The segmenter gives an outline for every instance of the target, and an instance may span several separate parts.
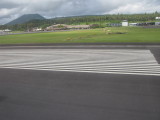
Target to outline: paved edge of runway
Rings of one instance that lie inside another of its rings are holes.
[[[148,49],[152,52],[152,53],[159,64],[160,64],[160,47],[158,48],[157,48],[152,47]]]
[[[142,47],[149,46],[160,46],[160,43],[136,43],[132,42],[134,43],[33,43],[19,44],[0,44],[0,47],[9,47],[13,46],[11,47],[16,46],[94,46],[92,45],[101,46],[105,46],[103,45],[112,46],[144,46]]]
[[[152,48],[160,48],[160,43],[40,43],[36,44],[38,43],[35,43],[31,44],[0,44],[0,49],[104,49],[108,48],[119,49],[125,48],[130,49],[145,49],[149,47]]]

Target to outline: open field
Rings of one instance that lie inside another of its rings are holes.
[[[126,43],[130,42],[135,43],[133,42],[140,43],[138,42],[147,43],[153,43],[160,42],[160,29],[158,28],[147,29],[138,27],[111,27],[109,28],[95,29],[87,30],[67,31],[60,32],[40,33],[26,34],[12,35],[8,35],[0,36],[0,44],[15,44],[34,43],[104,43],[119,43],[123,42]]]

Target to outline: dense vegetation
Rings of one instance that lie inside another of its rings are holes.
[[[109,27],[107,28],[92,29],[86,30],[67,31],[59,32],[39,33],[26,34],[12,35],[8,35],[0,36],[0,44],[16,44],[35,43],[116,43],[121,43],[125,42],[130,43],[128,42],[134,43],[132,42],[141,43],[160,43],[160,29],[156,29],[154,28],[150,29],[139,27]]]
[[[1,25],[0,28],[1,29],[22,30],[20,31],[24,30],[23,31],[30,29],[34,27],[40,27],[44,28],[51,25],[56,24],[96,24],[94,23],[99,24],[100,27],[104,27],[106,24],[107,23],[118,23],[122,21],[123,20],[128,20],[130,22],[146,22],[155,21],[155,17],[160,16],[160,13],[157,12],[150,14],[120,14],[110,15],[92,16],[83,16],[65,17],[51,19],[41,20],[35,20],[28,22],[24,24],[8,25]]]
[[[34,19],[41,20],[45,20],[45,18],[38,14],[26,14],[22,16],[6,24],[9,25],[22,24],[23,24],[30,21]]]

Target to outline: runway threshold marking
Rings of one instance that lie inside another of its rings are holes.
[[[0,68],[26,69],[37,70],[59,71],[81,72],[100,73],[124,74],[143,75],[149,75],[160,76],[160,65],[158,64],[150,50],[146,50],[124,49],[20,49],[16,49],[8,50],[10,49],[5,49],[0,51]]]

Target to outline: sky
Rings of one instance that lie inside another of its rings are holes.
[[[117,14],[119,13],[124,14],[143,13],[152,13],[156,11],[160,12],[160,0],[0,0],[0,24],[4,24],[25,14],[39,14],[47,18],[61,17],[66,16],[70,16],[89,15],[94,15],[113,14]]]

